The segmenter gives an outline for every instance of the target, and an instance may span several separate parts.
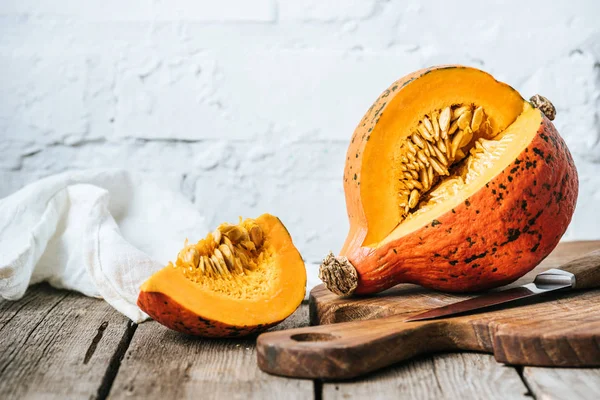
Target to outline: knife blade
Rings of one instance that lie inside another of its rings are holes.
[[[600,276],[600,251],[596,251],[566,264],[559,269],[551,269],[537,275],[533,282],[522,286],[490,293],[429,310],[410,317],[404,321],[408,322],[436,319],[460,315],[469,312],[483,310],[492,307],[546,294],[550,292],[557,292],[576,288],[597,287]]]

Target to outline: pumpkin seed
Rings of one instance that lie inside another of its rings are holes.
[[[436,147],[434,148],[436,157],[446,168],[449,164],[448,160],[446,157],[441,151],[441,150]]]
[[[416,154],[418,150],[417,149],[414,144],[410,141],[407,141],[405,142],[409,150],[412,154]]]
[[[451,143],[449,138],[445,138],[447,139],[444,139],[444,147],[446,147],[446,155],[449,160],[451,157]]]
[[[216,243],[218,244],[221,242],[222,236],[221,232],[219,229],[215,229],[212,233],[213,238]]]
[[[453,109],[453,114],[452,119],[455,120],[459,118],[466,112],[470,109],[470,107],[466,105],[463,105],[454,110]]]
[[[481,107],[477,107],[474,112],[473,115],[471,123],[471,128],[474,132],[478,130],[483,120],[483,108]]]
[[[440,175],[449,175],[449,174],[448,170],[441,165],[434,159],[432,158],[430,161],[431,165],[436,172]]]
[[[238,259],[234,259],[234,265],[233,267],[235,272],[239,274],[245,274],[243,266],[241,263],[242,262]]]
[[[443,139],[441,140],[439,140],[436,145],[439,150],[445,153],[446,153],[447,149],[445,144],[445,140]]]
[[[222,234],[230,238],[234,243],[238,242],[242,235],[241,231],[240,230],[237,226],[229,224],[222,224],[219,228]]]
[[[428,132],[432,137],[432,138],[435,137],[434,127],[433,126],[431,122],[427,116],[426,115],[423,119],[423,121],[424,125]]]
[[[429,189],[430,186],[429,181],[429,177],[427,171],[428,170],[421,170],[420,173],[420,180],[425,190]]]
[[[448,133],[451,121],[451,109],[450,107],[446,107],[441,113],[439,119],[439,125],[442,132],[442,138],[445,139],[448,137]]]
[[[451,135],[455,133],[458,128],[458,124],[457,121],[453,121],[449,128],[448,135]]]
[[[429,133],[423,123],[421,123],[418,127],[419,132],[423,138],[424,138],[429,141],[433,141],[433,135]]]
[[[226,265],[229,270],[233,270],[232,269],[234,265],[234,258],[232,253],[228,246],[221,244],[218,249],[222,255]]]
[[[224,236],[222,242],[229,247],[232,252],[234,251],[234,246],[230,239],[228,237]]]
[[[426,146],[422,151],[425,155],[425,156],[429,158],[431,156],[431,152],[430,152],[428,147]]]
[[[459,128],[464,130],[465,129],[470,126],[472,115],[471,111],[466,111],[458,118],[457,123]]]
[[[257,226],[253,226],[250,230],[249,234],[251,241],[257,246],[255,247],[260,247],[263,243],[263,239],[264,241],[262,230]]]
[[[465,146],[470,142],[473,137],[473,133],[471,129],[467,126],[464,131],[464,134],[459,144],[460,149],[461,148]]]
[[[438,121],[439,117],[439,113],[437,111],[433,113],[432,114],[432,120],[434,131],[434,137],[436,142],[439,141],[440,137],[440,127]]]
[[[433,167],[431,166],[430,165],[427,169],[428,175],[428,179],[431,184],[432,186],[433,184],[434,176],[433,171]]]
[[[248,240],[245,240],[239,243],[244,248],[249,251],[253,251],[257,248],[256,247],[252,241]]]
[[[417,190],[413,190],[410,194],[408,205],[409,208],[413,208],[418,204],[419,196],[420,196],[418,191]]]
[[[205,272],[205,264],[204,257],[200,257],[199,261],[198,268],[204,275]]]
[[[434,146],[435,148],[435,146],[428,142],[427,143],[427,147],[428,153],[427,155],[429,156],[435,154]]]
[[[465,133],[463,130],[459,130],[452,140],[451,147],[451,158],[454,158],[456,151],[459,147]]]
[[[420,136],[416,133],[412,133],[414,134],[411,136],[412,141],[418,146],[422,149],[425,148],[425,145],[423,141]]]
[[[183,257],[182,257],[184,262],[195,267],[198,265],[199,261],[199,256],[200,256],[195,248],[196,247],[188,247],[184,252]]]
[[[221,272],[224,273],[229,270],[228,269],[227,266],[224,260],[224,257],[220,250],[218,248],[214,250],[213,254],[216,259],[218,263],[219,267],[221,267]]]
[[[204,258],[206,268],[208,273],[212,274],[216,274],[217,272],[217,270],[211,258],[206,256]]]
[[[415,180],[412,181],[412,182],[415,188],[420,190],[424,190],[423,186],[422,185],[419,181]]]

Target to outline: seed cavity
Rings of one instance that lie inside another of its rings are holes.
[[[237,225],[229,224],[223,224],[197,243],[190,245],[186,239],[183,249],[179,253],[175,263],[168,263],[174,268],[180,269],[186,278],[196,282],[205,277],[214,278],[233,279],[237,276],[243,276],[256,269],[259,264],[269,257],[264,246],[265,241],[262,229],[250,218]]]
[[[465,170],[461,172],[462,176],[454,176],[465,158],[469,156],[466,167],[470,168],[479,165],[475,156],[491,154],[497,148],[497,140],[491,140],[491,124],[483,107],[470,104],[457,104],[433,111],[423,116],[401,147],[398,158],[402,163],[398,184],[400,217],[404,219],[421,210],[425,204],[433,202],[441,196],[456,192],[458,187],[465,183]]]

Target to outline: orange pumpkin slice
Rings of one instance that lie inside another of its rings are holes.
[[[142,287],[138,299],[139,307],[157,321],[170,328],[181,332],[208,337],[235,337],[261,332],[288,317],[301,303],[305,295],[306,277],[305,265],[287,230],[278,218],[268,214],[264,214],[257,218],[240,221],[239,225],[223,224],[196,244],[186,245],[180,252],[175,264],[171,263],[150,277]]]
[[[414,283],[444,291],[471,291],[499,286],[517,279],[538,264],[555,246],[567,228],[574,210],[578,189],[577,173],[571,156],[564,142],[546,115],[554,117],[554,107],[540,95],[526,102],[516,90],[480,70],[459,66],[443,66],[418,71],[392,84],[370,108],[355,131],[348,150],[344,176],[344,184],[350,231],[338,257],[328,256],[320,268],[320,277],[332,291],[341,294],[378,292],[399,283]]]

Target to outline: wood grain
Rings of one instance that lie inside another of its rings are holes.
[[[408,362],[403,365],[386,369],[364,379],[348,382],[327,383],[323,385],[323,399],[390,399],[395,398],[418,399],[452,399],[527,399],[527,388],[514,368],[506,367],[499,364],[489,355],[472,353],[461,353],[459,354],[444,354]]]
[[[0,398],[38,398],[51,399],[104,397],[118,366],[119,353],[123,354],[132,331],[129,321],[111,308],[106,302],[70,292],[55,290],[46,285],[40,285],[30,289],[21,301],[0,301]]]
[[[404,322],[407,317],[429,309],[472,297],[473,295],[448,294],[431,291],[411,285],[401,285],[375,296],[347,298],[335,296],[321,285],[311,291],[311,323],[316,324],[337,324],[304,328],[286,332],[262,334],[258,339],[259,366],[264,370],[272,373],[298,377],[319,377],[331,379],[345,379],[354,377],[420,354],[452,350],[469,350],[493,353],[498,361],[513,364],[545,366],[600,366],[600,289],[565,293],[553,299],[531,301],[486,312],[430,321]],[[557,266],[600,247],[600,241],[563,244],[537,268],[512,286],[532,281],[537,273]],[[367,322],[338,322],[371,319]]]
[[[596,400],[600,398],[600,369],[577,369],[524,367],[523,377],[535,398],[547,400]]]
[[[257,367],[254,339],[225,340],[197,338],[172,331],[154,322],[147,322],[139,326],[123,361],[110,393],[110,398],[159,398],[248,399],[252,398],[263,399],[299,399],[312,398],[314,393],[313,381],[280,378],[263,373]],[[281,329],[306,326],[308,319],[308,307],[304,303],[291,317],[274,329]]]
[[[582,258],[575,259],[560,268],[563,270],[569,272],[575,275],[576,282],[575,287],[579,289],[595,288],[600,287],[600,268],[597,267],[600,265],[600,250],[596,250],[588,254]]]

